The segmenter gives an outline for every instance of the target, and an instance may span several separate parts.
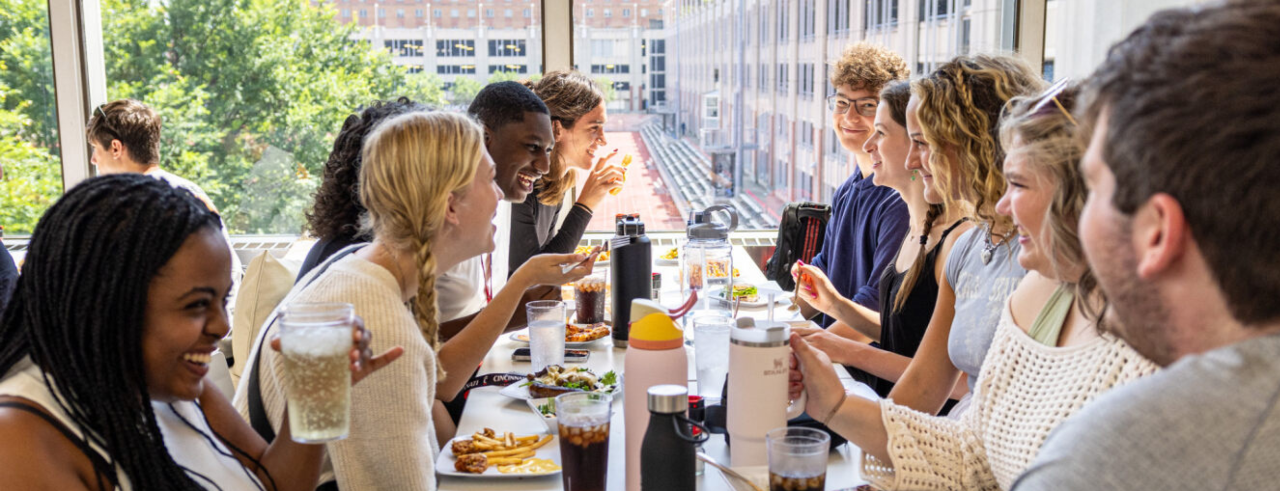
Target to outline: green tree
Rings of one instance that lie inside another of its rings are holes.
[[[453,86],[450,90],[451,95],[450,100],[454,105],[469,105],[478,93],[484,87],[481,83],[471,78],[465,77],[458,77],[455,81]]]
[[[0,177],[0,223],[8,234],[30,234],[41,215],[61,193],[61,183],[58,159],[39,146],[21,137],[34,123],[21,112],[4,109],[6,102],[11,102],[8,88],[0,82]]]
[[[4,85],[10,96],[0,105],[0,109],[20,113],[29,121],[21,127],[21,137],[46,149],[53,149],[56,145],[57,126],[55,105],[47,1],[0,0],[0,84]]]
[[[304,222],[297,201],[308,202],[337,132],[346,116],[362,105],[403,94],[433,105],[444,101],[435,75],[408,75],[404,68],[393,65],[387,52],[356,39],[356,26],[337,22],[332,6],[292,0],[103,0],[104,35],[110,98],[132,97],[154,106],[165,118],[162,146],[165,166],[203,185],[235,233],[297,233]],[[278,172],[283,153],[292,163],[288,172]]]

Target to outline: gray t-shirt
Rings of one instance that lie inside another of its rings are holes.
[[[988,242],[985,227],[973,227],[958,238],[949,255],[944,272],[946,278],[955,293],[955,313],[948,342],[948,352],[953,365],[969,375],[968,382],[971,393],[978,377],[981,365],[991,344],[1006,301],[1026,273],[1016,260],[1021,245],[1014,241],[993,248],[990,262],[983,264],[982,254]]]
[[[1280,395],[1280,335],[1271,335],[1181,359],[1163,371],[1102,395],[1050,434],[1036,460],[1012,487],[1016,491],[1059,490],[1259,490],[1280,488],[1280,414],[1277,410],[1277,400]]]

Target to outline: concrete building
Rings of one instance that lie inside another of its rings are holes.
[[[495,72],[513,72],[520,75],[531,75],[542,72],[541,0],[328,0],[340,22],[357,24],[363,27],[358,37],[391,51],[395,64],[408,66],[411,72],[436,73],[448,88],[462,76],[485,84]],[[664,51],[662,26],[665,13],[662,0],[574,0],[574,61],[578,71],[612,82],[616,98],[608,106],[611,111],[628,112],[645,110],[652,98],[664,98],[665,80],[655,86],[648,75],[654,53],[660,58]]]

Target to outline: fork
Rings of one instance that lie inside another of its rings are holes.
[[[566,274],[573,269],[583,265],[597,257],[601,253],[608,252],[610,243],[606,242],[601,246],[594,246],[592,252],[581,262],[574,264],[562,265],[562,274]]]

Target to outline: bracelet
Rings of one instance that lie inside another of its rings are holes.
[[[832,419],[846,401],[847,399],[847,392],[844,391],[842,386],[841,391],[841,398],[839,402],[835,405],[825,419],[818,421],[825,426],[828,426],[828,422]]]

